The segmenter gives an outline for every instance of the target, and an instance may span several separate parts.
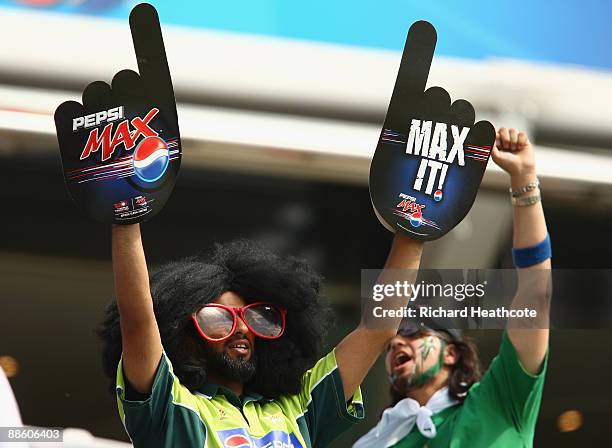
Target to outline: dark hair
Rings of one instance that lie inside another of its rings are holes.
[[[238,240],[225,244],[217,244],[215,249],[208,257],[196,256],[166,264],[155,271],[150,278],[154,309],[164,348],[181,383],[192,391],[206,383],[205,344],[190,318],[192,313],[205,304],[213,301],[224,292],[233,291],[249,302],[265,300],[283,306],[287,311],[285,334],[278,340],[256,339],[256,373],[246,388],[272,398],[285,394],[299,393],[303,374],[321,357],[330,311],[320,294],[322,279],[306,262],[292,257],[282,258],[248,240]],[[119,317],[116,302],[109,304],[104,322],[98,332],[103,341],[103,367],[114,391],[114,380],[122,349]]]
[[[451,397],[458,400],[462,403],[465,399],[470,388],[473,384],[479,381],[482,376],[482,372],[477,347],[475,343],[469,338],[464,337],[460,340],[452,337],[444,332],[439,331],[435,333],[444,340],[446,344],[454,346],[457,354],[457,361],[451,368],[450,378],[447,386]],[[391,385],[390,392],[392,402],[391,406],[395,406],[400,400],[406,398],[405,394],[400,393]]]

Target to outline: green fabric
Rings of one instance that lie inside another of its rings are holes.
[[[334,350],[316,363],[312,369],[304,374],[301,392],[296,395],[284,395],[272,400],[255,393],[247,393],[241,397],[222,387],[210,384],[206,385],[198,392],[193,393],[183,386],[173,372],[171,363],[164,352],[154,380],[151,394],[145,401],[131,401],[126,399],[122,362],[117,367],[117,397],[119,413],[127,432],[136,448],[168,448],[173,447],[188,448],[192,447],[223,448],[227,446],[250,446],[254,448],[265,446],[289,446],[295,448],[315,448],[327,446],[330,442],[364,416],[361,392],[359,388],[350,402],[345,402],[343,389]]]
[[[406,437],[392,447],[397,448],[531,448],[541,401],[548,354],[538,375],[532,375],[526,372],[518,360],[516,352],[505,331],[504,332],[499,352],[480,382],[472,386],[463,404],[448,408],[431,417],[438,431],[435,439],[428,439],[420,434],[416,426]]]

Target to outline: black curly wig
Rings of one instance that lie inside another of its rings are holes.
[[[258,339],[256,343],[256,374],[244,388],[272,398],[285,394],[299,393],[303,374],[321,357],[330,310],[321,295],[321,277],[304,261],[292,257],[282,258],[250,241],[239,240],[224,244],[219,244],[208,257],[196,256],[166,264],[155,271],[149,278],[156,317],[165,351],[172,363],[175,373],[183,385],[193,392],[206,382],[207,371],[204,341],[197,332],[190,316],[204,304],[212,302],[224,292],[231,291],[241,296],[248,302],[269,301],[285,307],[287,311],[285,334],[278,340]],[[111,380],[111,389],[114,390],[116,371],[122,350],[118,306],[113,302],[108,306],[105,319],[98,332],[103,341],[103,370]]]

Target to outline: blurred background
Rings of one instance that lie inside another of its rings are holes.
[[[444,86],[454,99],[467,98],[476,107],[477,119],[490,119],[495,125],[525,129],[535,143],[547,219],[554,246],[555,268],[610,268],[609,249],[612,245],[612,54],[609,50],[612,4],[604,0],[424,1],[411,0],[331,1],[240,0],[220,2],[184,0],[152,2],[159,11],[177,99],[184,153],[182,171],[171,200],[159,216],[143,228],[147,256],[152,265],[210,248],[213,243],[243,236],[265,240],[278,250],[307,258],[326,278],[326,291],[338,315],[329,347],[359,323],[360,269],[382,267],[391,239],[372,213],[367,186],[369,166],[392,91],[407,30],[412,22],[425,18],[438,29],[438,44],[428,84]],[[101,437],[127,440],[100,368],[100,346],[94,332],[112,295],[109,229],[80,217],[64,189],[52,115],[56,106],[68,99],[79,100],[82,89],[94,79],[109,81],[117,70],[136,67],[126,16],[136,2],[117,0],[0,0],[0,198],[2,206],[0,249],[0,363],[9,377],[27,425],[82,427]],[[549,368],[535,446],[575,447],[579,442],[607,447],[612,434],[610,330],[553,330]],[[490,162],[476,202],[468,217],[446,237],[426,245],[423,267],[448,268],[486,268],[511,267],[511,215],[506,176]],[[387,403],[387,382],[380,361],[364,384],[368,420],[335,444],[345,448],[374,424]],[[498,349],[499,331],[473,332],[486,367]],[[574,298],[588,307],[589,296]]]

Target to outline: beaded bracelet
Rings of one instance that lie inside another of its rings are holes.
[[[516,190],[509,188],[509,191],[511,195],[511,197],[515,198],[523,195],[538,188],[540,184],[539,179],[536,178],[536,180],[527,184],[527,185]]]
[[[516,197],[512,197],[511,200],[512,205],[515,206],[524,207],[533,205],[541,201],[541,195],[538,189],[536,193],[528,196]]]

